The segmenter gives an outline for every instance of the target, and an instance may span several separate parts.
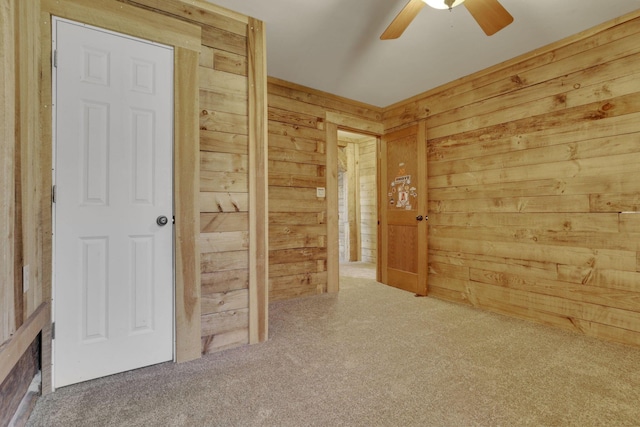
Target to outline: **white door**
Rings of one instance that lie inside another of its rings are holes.
[[[56,61],[54,68],[54,174],[55,192],[54,215],[54,386],[58,387],[170,360],[173,356],[173,171],[172,167],[173,131],[173,52],[170,48],[57,18],[54,25],[54,45]],[[156,218],[167,217],[167,225],[159,225]]]

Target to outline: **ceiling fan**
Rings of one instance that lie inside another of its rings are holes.
[[[497,0],[410,0],[387,28],[379,39],[385,40],[398,38],[402,34],[424,6],[427,5],[437,9],[450,9],[464,3],[465,6],[486,34],[490,36],[494,34],[510,24],[514,18]]]

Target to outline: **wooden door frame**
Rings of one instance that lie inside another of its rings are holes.
[[[51,17],[56,16],[168,45],[174,47],[174,164],[174,213],[176,220],[174,231],[175,273],[175,360],[181,362],[199,358],[201,354],[200,297],[200,260],[198,243],[199,229],[199,172],[198,73],[201,30],[199,26],[132,6],[114,2],[96,2],[89,0],[42,0],[40,12],[40,92],[41,146],[38,161],[41,171],[50,171],[52,164],[52,118],[51,111],[52,59]],[[51,200],[47,198],[42,237],[44,252],[48,254],[48,265],[43,274],[45,301],[51,298]],[[43,392],[51,391],[51,344],[50,331],[43,331]],[[43,189],[51,188],[51,174],[43,173],[40,180]]]
[[[326,220],[327,232],[327,293],[339,293],[339,236],[338,205],[338,129],[374,136],[379,139],[384,133],[384,124],[339,113],[327,112],[325,116],[326,151],[326,206],[327,216]]]

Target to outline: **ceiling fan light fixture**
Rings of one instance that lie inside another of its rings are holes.
[[[431,7],[437,9],[450,9],[459,5],[463,3],[466,0],[452,0],[454,1],[448,0],[450,1],[444,0],[421,0],[425,3]],[[451,3],[450,5],[447,3]]]

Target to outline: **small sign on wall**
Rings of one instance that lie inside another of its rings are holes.
[[[317,198],[325,198],[325,196],[326,192],[324,187],[318,187],[317,186],[316,191]]]

